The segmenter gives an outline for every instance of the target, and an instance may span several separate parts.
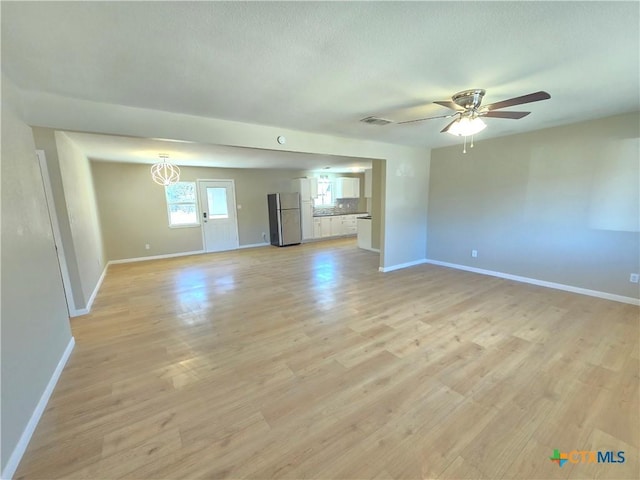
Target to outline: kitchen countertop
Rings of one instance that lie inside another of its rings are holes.
[[[351,213],[341,213],[321,214],[314,214],[313,216],[314,218],[323,217],[335,216],[352,215],[365,215],[368,213],[366,212],[355,212]]]

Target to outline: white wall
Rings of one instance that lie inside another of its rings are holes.
[[[69,325],[62,281],[57,261],[51,227],[31,129],[21,118],[18,99],[10,83],[3,76],[2,81],[1,209],[1,363],[1,422],[0,440],[2,478],[13,473],[9,462],[56,368],[72,338]]]
[[[166,138],[225,145],[335,155],[353,156],[387,160],[387,173],[413,171],[413,176],[388,174],[385,189],[385,208],[381,256],[381,266],[386,267],[418,261],[425,259],[426,229],[426,192],[428,181],[429,150],[347,138],[192,116],[117,105],[111,105],[67,98],[55,95],[35,92],[21,92],[27,120],[31,125],[60,129],[155,138]],[[285,135],[288,141],[284,147],[276,143],[277,135]],[[405,210],[414,200],[420,202]]]

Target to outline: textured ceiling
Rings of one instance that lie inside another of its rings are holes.
[[[470,88],[486,88],[485,104],[540,90],[549,91],[552,99],[512,109],[533,112],[521,120],[487,119],[488,127],[477,139],[507,135],[640,109],[640,15],[638,2],[89,2],[2,2],[2,71],[21,88],[90,100],[416,146],[436,147],[460,143],[459,139],[438,132],[447,122],[446,118],[406,125],[372,126],[358,121],[372,114],[398,121],[449,112],[429,102],[448,99],[455,92]]]

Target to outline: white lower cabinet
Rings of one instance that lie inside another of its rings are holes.
[[[313,238],[318,239],[318,238],[322,238],[322,229],[321,218],[317,217],[314,217],[313,226]]]
[[[331,227],[332,223],[331,221],[333,217],[327,217],[321,217],[321,236],[322,238],[331,236]]]
[[[357,215],[343,215],[341,222],[341,235],[353,235],[357,234]]]
[[[334,216],[314,217],[313,233],[315,238],[322,238],[347,235],[357,235],[357,215],[342,215],[340,216]]]
[[[338,236],[342,234],[341,216],[332,216],[334,217],[330,217],[330,236]]]

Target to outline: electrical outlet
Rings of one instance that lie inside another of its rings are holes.
[[[478,251],[474,249],[471,252],[471,257],[476,258],[478,257]]]
[[[633,273],[629,275],[631,276],[630,277],[629,281],[632,283],[639,283],[639,274],[637,273]]]
[[[148,250],[150,249],[150,244],[145,244],[145,249]]]

